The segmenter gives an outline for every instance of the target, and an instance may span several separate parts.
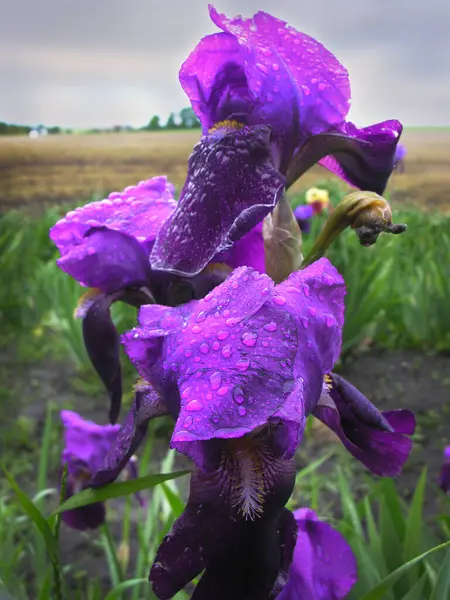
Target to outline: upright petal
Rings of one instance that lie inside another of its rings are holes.
[[[181,85],[188,96],[194,110],[201,122],[203,129],[203,133],[207,133],[212,126],[227,119],[236,119],[242,121],[242,114],[247,112],[250,99],[246,76],[244,70],[244,57],[237,39],[232,35],[224,33],[217,33],[203,38],[182,65],[179,75]]]
[[[350,546],[342,535],[326,523],[320,521],[315,512],[309,509],[299,509],[294,513],[298,526],[298,535],[292,564],[290,570],[288,583],[275,600],[341,600],[345,598],[357,580],[357,566],[355,557]]]
[[[278,144],[282,151],[281,168],[283,173],[295,148],[309,135],[317,134],[343,121],[349,110],[350,86],[347,71],[325,47],[313,38],[297,31],[282,21],[262,11],[256,13],[250,20],[240,17],[228,18],[210,6],[210,15],[215,24],[238,40],[244,59],[244,68],[251,94],[255,100],[247,124],[265,123],[270,125]]]
[[[324,384],[324,391],[319,403],[314,411],[314,415],[322,421],[336,433],[349,452],[374,473],[378,475],[391,477],[396,476],[400,473],[412,447],[412,441],[409,436],[414,433],[415,425],[414,415],[408,410],[389,411],[381,413],[352,385],[336,374],[331,374],[329,381]]]
[[[270,130],[265,125],[250,128],[246,127],[227,132],[221,131],[204,137],[195,147],[189,160],[188,176],[176,209],[161,227],[150,256],[151,268],[163,270],[182,275],[196,275],[219,253],[231,247],[232,243],[250,231],[273,209],[283,191],[284,179],[271,163]]]

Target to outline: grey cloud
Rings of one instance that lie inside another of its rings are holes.
[[[201,37],[216,30],[208,17],[207,2],[195,0],[15,0],[7,3],[0,24],[0,119],[55,122],[57,117],[63,125],[104,124],[115,122],[144,123],[153,112],[166,114],[188,103],[178,83],[177,74],[180,64]],[[285,0],[224,0],[215,2],[216,8],[230,16],[239,13],[249,16],[258,10],[266,10],[318,39],[333,52],[350,71],[354,95],[354,118],[365,123],[396,116],[412,124],[450,124],[449,98],[450,94],[450,37],[448,31],[450,4],[445,0],[430,0],[414,3],[408,0],[317,0],[313,2]],[[88,97],[92,102],[90,106],[85,105]]]

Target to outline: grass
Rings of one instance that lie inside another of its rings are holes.
[[[52,512],[57,505],[58,491],[48,487],[48,481],[54,478],[49,454],[55,435],[55,415],[49,410],[41,442],[41,451],[34,490],[28,496],[6,471],[10,487],[0,498],[0,591],[14,594],[15,600],[26,600],[31,597],[79,600],[121,599],[138,600],[143,597],[155,600],[147,582],[148,570],[160,542],[184,508],[184,501],[176,479],[157,484],[158,477],[147,477],[154,445],[152,431],[148,436],[139,463],[139,479],[110,485],[89,494],[107,501],[109,519],[96,535],[72,532],[84,546],[83,553],[95,557],[95,575],[88,575],[70,562],[70,553],[61,554],[58,520]],[[294,497],[302,497],[302,504],[310,506],[326,521],[341,532],[351,545],[358,563],[358,581],[347,600],[447,600],[450,587],[450,523],[445,515],[449,500],[442,495],[443,513],[431,522],[425,522],[423,514],[424,491],[427,484],[426,470],[419,479],[413,497],[409,503],[402,500],[392,479],[371,480],[365,496],[358,502],[350,490],[345,462],[337,469],[337,483],[333,490],[335,500],[333,510],[316,503],[327,480],[318,476],[318,469],[332,457],[329,453],[297,473]],[[130,495],[123,499],[119,520],[121,527],[113,529],[115,509],[111,504],[118,494],[117,489],[129,488],[128,493],[143,489],[144,483],[149,504],[146,510],[141,510]],[[175,452],[169,451],[160,465],[161,473],[171,473],[174,467]],[[72,504],[82,505],[82,493],[71,499]],[[180,591],[175,600],[187,600],[188,594]],[[299,505],[292,499],[288,507],[294,509]],[[106,576],[98,578],[99,568]],[[150,497],[149,488],[156,485]],[[61,441],[56,444],[60,451]]]

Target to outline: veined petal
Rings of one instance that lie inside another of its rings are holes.
[[[407,410],[388,411],[381,413],[353,386],[335,374],[331,374],[329,380],[325,383],[321,400],[314,411],[314,415],[334,431],[351,454],[374,473],[378,475],[391,477],[396,476],[400,473],[408,457],[412,447],[412,441],[408,436],[413,434],[415,426],[414,414]]]
[[[136,186],[129,186],[121,192],[113,192],[104,200],[89,203],[70,212],[50,229],[50,236],[63,256],[81,242],[87,232],[93,227],[103,227],[126,234],[140,242],[145,243],[153,240],[161,224],[170,214],[177,204],[173,198],[174,188],[172,184],[168,182],[166,177],[162,176],[139,182]]]
[[[85,286],[97,288],[106,294],[113,293],[131,286],[138,287],[146,284],[150,274],[150,267],[148,263],[148,257],[139,243],[133,238],[126,234],[103,227],[99,228],[91,228],[79,243],[66,250],[65,254],[56,261],[60,268]]]
[[[217,254],[230,248],[233,243],[251,230],[273,209],[284,189],[284,178],[271,164],[270,129],[264,126],[243,127],[229,132],[216,132],[204,137],[195,147],[189,161],[188,176],[176,209],[161,227],[150,256],[151,268],[164,270],[181,275],[194,275],[200,272]],[[199,232],[208,232],[200,236]]]

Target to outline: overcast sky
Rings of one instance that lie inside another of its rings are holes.
[[[80,127],[107,126],[115,124],[144,125],[154,113],[165,117],[189,104],[178,82],[178,68],[201,37],[217,30],[209,19],[206,1],[198,0],[0,0],[0,121]],[[397,118],[407,125],[450,125],[450,1],[445,0],[216,0],[215,7],[230,16],[240,13],[249,17],[260,8],[286,21],[296,28],[315,37],[333,52],[350,72],[353,94],[351,117],[356,124],[363,125],[389,118]]]

